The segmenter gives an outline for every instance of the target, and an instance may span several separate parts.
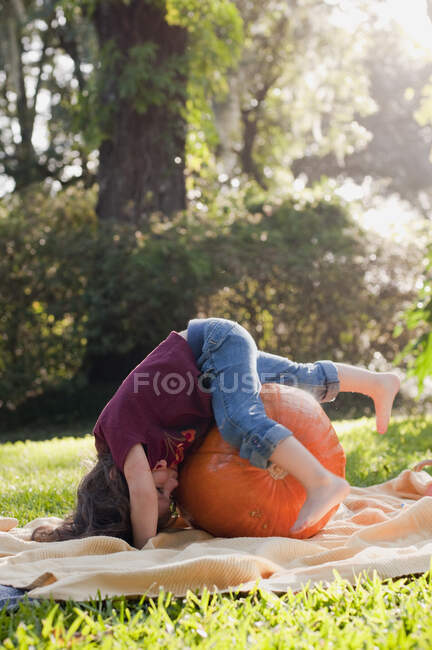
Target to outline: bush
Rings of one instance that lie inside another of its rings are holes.
[[[299,201],[293,199],[275,207],[261,201],[248,210],[241,200],[219,209],[213,206],[206,215],[192,209],[169,219],[159,214],[141,223],[98,222],[94,209],[96,192],[75,187],[50,197],[38,187],[2,203],[0,215],[0,271],[3,281],[0,288],[0,393],[4,410],[31,403],[37,411],[37,394],[64,395],[72,403],[88,384],[117,383],[173,329],[182,330],[192,316],[222,316],[239,321],[251,331],[261,348],[302,361],[324,357],[368,364],[379,354],[392,358],[396,352],[391,334],[407,299],[389,270],[395,260],[374,263],[381,272],[387,263],[385,279],[371,279],[370,246],[341,205],[322,200]],[[61,405],[65,400],[53,398],[39,404]]]
[[[94,199],[93,193],[69,190],[55,197],[49,197],[40,189],[35,189],[19,197],[15,196],[4,206],[0,219],[0,274],[3,279],[0,288],[0,391],[3,406],[14,408],[18,403],[43,391],[46,387],[75,377],[81,366],[85,350],[85,314],[82,303],[87,280],[82,271],[82,263],[88,255],[95,237],[96,219],[92,206]]]
[[[205,291],[211,268],[198,240],[189,234],[182,216],[176,222],[158,218],[140,228],[136,224],[98,223],[94,210],[95,191],[73,188],[52,197],[35,188],[21,197],[15,196],[3,209],[0,219],[0,274],[5,279],[0,288],[0,389],[2,405],[10,409],[47,389],[71,383],[80,388],[89,379],[103,380],[127,371],[173,329],[183,329],[196,308],[196,293]]]
[[[256,205],[253,211],[234,221],[227,236],[218,237],[217,255],[225,261],[220,280],[222,288],[206,296],[201,305],[203,313],[214,313],[239,320],[248,326],[261,348],[302,361],[326,358],[381,367],[391,362],[406,340],[404,333],[396,345],[393,336],[393,329],[402,319],[403,313],[413,294],[410,285],[401,290],[401,275],[405,280],[411,270],[408,262],[401,259],[399,253],[369,240],[363,231],[357,227],[345,209],[336,203],[312,200],[308,202],[287,201],[277,207],[266,204]]]

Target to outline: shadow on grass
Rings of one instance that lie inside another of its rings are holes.
[[[14,411],[8,411],[4,408],[0,409],[0,442],[24,440],[45,440],[55,437],[74,436],[79,437],[91,432],[98,416],[105,405],[112,396],[118,386],[108,383],[87,386],[75,391],[66,389],[48,390],[43,394],[29,399]]]
[[[35,441],[49,440],[54,438],[75,437],[83,437],[91,433],[94,426],[95,420],[85,420],[81,422],[62,425],[58,423],[50,424],[36,424],[35,426],[27,425],[16,429],[0,431],[0,443],[11,442],[24,441],[28,440]]]

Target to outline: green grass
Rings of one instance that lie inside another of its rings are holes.
[[[343,445],[347,459],[346,476],[351,485],[366,486],[382,482],[395,476],[405,469],[413,467],[416,463],[425,458],[432,458],[432,416],[422,417],[416,416],[405,419],[399,418],[393,421],[385,435],[377,434],[374,429],[374,419],[364,418],[352,421],[341,421],[333,424]]]
[[[50,515],[62,516],[73,507],[77,483],[86,470],[84,463],[85,459],[94,456],[94,445],[92,437],[88,435],[82,438],[56,438],[46,441],[20,441],[13,443],[5,443],[0,446],[0,494],[3,516],[16,516],[22,525],[39,516]]]
[[[0,611],[0,640],[3,648],[179,648],[308,648],[356,649],[397,648],[432,648],[432,580],[427,575],[391,581],[361,577],[354,587],[337,577],[329,588],[315,587],[296,594],[289,592],[282,596],[264,593],[258,589],[249,594],[211,595],[207,592],[200,596],[190,593],[183,599],[175,599],[162,592],[157,600],[143,598],[132,600],[121,598],[83,603],[23,602],[15,611]],[[73,506],[76,484],[85,470],[83,460],[93,455],[93,440],[79,430],[71,432],[79,437],[59,437],[44,441],[19,441],[0,445],[0,486],[2,501],[2,514],[17,517],[21,525],[40,515],[63,515]],[[415,417],[394,422],[384,437],[373,432],[373,420],[367,419],[335,423],[347,455],[347,476],[351,484],[366,485],[384,481],[426,457],[432,457],[432,418]]]

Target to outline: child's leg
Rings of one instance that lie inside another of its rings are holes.
[[[293,535],[301,535],[302,531],[321,519],[330,509],[341,502],[349,492],[349,485],[345,480],[328,472],[306,448],[293,436],[282,441],[275,449],[270,460],[300,481],[306,490],[307,498],[291,531]],[[257,360],[257,369],[261,383],[273,382],[300,388],[312,394],[321,402],[330,401],[336,397],[340,389],[338,374],[335,364],[329,361],[321,361],[306,364],[296,363],[280,356],[258,351]]]
[[[255,343],[249,333],[239,325],[224,319],[207,319],[205,326],[201,356],[197,360],[197,365],[211,382],[212,404],[215,419],[222,436],[240,451],[240,455],[257,467],[266,468],[271,454],[278,442],[293,434],[282,425],[268,418],[260,397],[261,384],[257,371],[257,349]]]
[[[262,384],[273,382],[299,388],[310,393],[320,402],[326,402],[334,400],[338,394],[340,389],[337,367],[333,362],[327,360],[323,360],[312,363],[299,363],[292,361],[287,358],[258,350],[257,357],[257,370],[259,378]]]
[[[349,492],[350,488],[348,482],[325,469],[313,455],[294,437],[289,437],[282,441],[275,449],[270,460],[296,478],[302,484],[306,491],[306,500],[301,509],[297,519],[291,530],[293,535],[301,534],[303,530],[311,526],[327,514],[331,508],[341,503]]]
[[[341,392],[354,392],[363,394],[372,398],[375,404],[376,416],[376,423],[377,431],[382,434],[387,430],[394,399],[400,387],[400,381],[397,375],[391,372],[385,373],[378,373],[340,363],[335,363],[338,372]]]
[[[345,481],[327,472],[320,464],[294,437],[283,440],[277,447],[270,459],[297,478],[305,488],[307,493],[307,498],[291,531],[295,534],[301,534],[302,530],[308,527],[327,513],[329,509],[342,501],[349,491],[349,486]],[[365,394],[374,400],[378,433],[384,433],[387,429],[394,398],[400,387],[400,379],[393,373],[378,373],[347,365],[336,363],[341,392],[355,392]]]
[[[215,418],[222,435],[229,442],[240,449],[240,455],[257,467],[267,468],[269,459],[297,478],[304,486],[307,492],[307,498],[292,533],[301,533],[304,528],[318,521],[335,505],[341,501],[349,490],[347,482],[329,472],[294,438],[289,430],[267,417],[259,394],[261,386],[257,371],[257,349],[252,337],[239,325],[220,319],[211,319],[206,330],[204,346],[198,364],[201,370],[212,377],[212,401]]]
[[[274,382],[298,387],[311,393],[320,401],[330,401],[336,397],[339,392],[354,392],[363,394],[372,398],[375,405],[377,429],[378,433],[385,433],[387,429],[393,402],[400,387],[400,380],[396,374],[389,372],[378,373],[345,364],[321,361],[311,364],[301,364],[293,362],[286,358],[260,351],[258,351],[257,360],[257,369],[261,383]]]

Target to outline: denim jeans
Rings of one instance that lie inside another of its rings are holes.
[[[25,591],[20,589],[4,585],[0,585],[0,609],[7,608],[5,609],[10,609],[16,606],[19,602],[24,597]]]
[[[208,378],[208,385],[212,395],[212,406],[216,422],[223,438],[238,449],[241,457],[247,459],[253,465],[260,468],[268,468],[269,459],[278,443],[292,434],[290,430],[267,416],[259,394],[262,384],[272,382],[298,387],[311,393],[321,402],[334,400],[340,390],[337,369],[331,361],[319,361],[305,364],[293,362],[283,357],[259,351],[251,335],[240,324],[224,319],[211,318],[191,320],[188,326],[188,339],[195,354],[198,367]]]

